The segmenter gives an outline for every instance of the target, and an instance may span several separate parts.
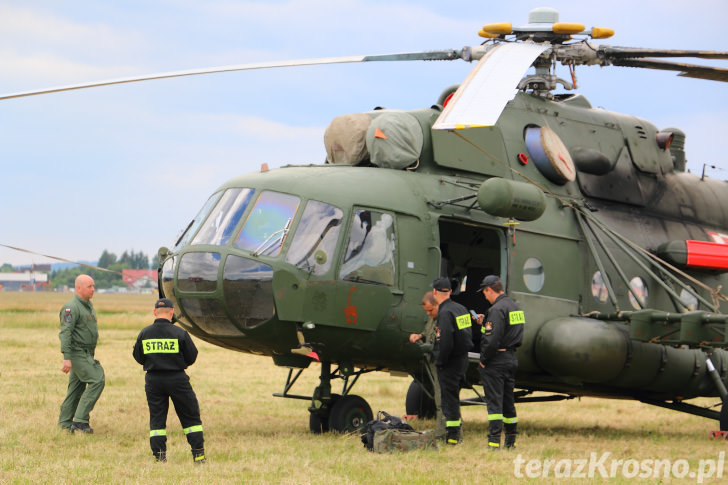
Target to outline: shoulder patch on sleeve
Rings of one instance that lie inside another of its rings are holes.
[[[520,311],[513,311],[509,312],[509,321],[510,325],[524,324],[525,323],[525,319],[524,312],[519,310]]]

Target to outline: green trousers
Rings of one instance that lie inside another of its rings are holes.
[[[91,352],[83,351],[74,351],[70,358],[72,366],[69,375],[67,394],[61,406],[58,424],[61,428],[69,428],[72,421],[88,423],[90,414],[105,387],[105,373],[99,361],[95,360]]]
[[[436,422],[435,439],[444,439],[446,435],[446,420],[444,414],[442,413],[441,400],[441,392],[438,374],[435,364],[426,358],[426,365],[428,365],[431,374],[433,378],[434,390],[434,397],[436,412]]]

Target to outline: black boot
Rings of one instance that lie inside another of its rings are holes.
[[[205,451],[204,453],[204,448],[199,448],[201,449],[194,449],[192,450],[193,460],[195,464],[201,464],[206,462]]]
[[[77,431],[88,434],[93,434],[93,430],[88,423],[79,422],[73,421],[70,427],[70,432],[72,433],[76,431]]]
[[[460,426],[450,426],[446,428],[447,432],[446,437],[446,443],[449,445],[456,445],[460,443]]]
[[[505,449],[510,450],[515,448],[516,434],[506,434],[504,444]]]
[[[158,451],[153,453],[155,457],[156,462],[158,462],[163,463],[167,461],[166,456],[166,451]]]
[[[489,434],[488,439],[488,449],[491,451],[500,451],[500,434],[496,435],[492,434]]]

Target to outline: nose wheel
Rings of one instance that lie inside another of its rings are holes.
[[[315,434],[330,432],[329,419],[331,411],[336,403],[342,396],[338,394],[332,394],[326,405],[319,408],[309,408],[310,414],[309,423],[310,431]]]
[[[320,384],[314,390],[313,394],[310,398],[303,396],[290,394],[289,391],[304,369],[299,369],[296,374],[290,369],[283,393],[276,393],[275,396],[299,399],[311,399],[311,404],[309,408],[309,428],[312,433],[317,434],[328,432],[353,433],[365,429],[367,423],[373,419],[373,414],[370,406],[363,398],[357,395],[349,394],[353,386],[362,374],[379,370],[379,368],[354,370],[350,364],[343,364],[331,373],[331,361],[321,361]],[[341,394],[331,393],[331,381],[334,377],[344,379],[344,386]],[[353,382],[349,382],[349,376],[354,376]]]
[[[355,395],[346,395],[337,400],[331,408],[330,414],[328,420],[328,426],[330,431],[342,433],[352,433],[360,431],[365,428],[367,423],[373,419],[373,415],[369,405],[362,397]]]

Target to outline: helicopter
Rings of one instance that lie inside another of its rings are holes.
[[[482,312],[485,301],[476,291],[483,276],[497,273],[528,316],[516,382],[520,402],[569,399],[580,396],[631,399],[720,421],[720,430],[728,431],[728,340],[724,273],[728,270],[728,216],[721,207],[728,198],[726,183],[685,173],[684,133],[676,128],[659,129],[646,120],[599,109],[578,93],[553,94],[558,85],[571,92],[576,82],[555,76],[556,65],[622,66],[675,71],[686,77],[728,82],[727,69],[655,60],[666,57],[728,58],[728,53],[595,46],[590,40],[612,37],[612,30],[561,22],[553,9],[535,9],[521,28],[506,23],[485,25],[478,34],[487,41],[475,47],[403,54],[317,59],[183,71],[0,96],[4,99],[105,85],[215,72],[349,62],[463,60],[477,64],[465,82],[445,89],[432,107],[409,111],[381,109],[335,117],[324,136],[327,164],[267,169],[233,178],[218,188],[170,248],[160,248],[159,295],[175,300],[178,323],[197,337],[224,348],[266,356],[289,371],[280,397],[307,400],[311,432],[356,431],[373,418],[369,404],[351,390],[362,375],[381,370],[413,377],[407,397],[408,414],[432,414],[432,376],[426,371],[424,349],[408,342],[408,334],[422,331],[426,317],[418,303],[436,277],[448,277],[458,284],[453,299]],[[309,395],[291,393],[300,374],[312,365],[319,366],[319,384]],[[699,396],[720,397],[721,412],[684,402]],[[467,385],[478,386],[477,354],[472,354]],[[336,379],[343,382],[341,393],[332,392]]]

